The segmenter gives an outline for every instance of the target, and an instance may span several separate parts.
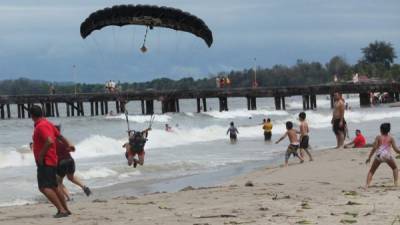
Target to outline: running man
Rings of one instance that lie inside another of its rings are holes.
[[[57,139],[56,144],[58,163],[57,171],[58,179],[58,184],[60,189],[66,198],[67,201],[71,200],[70,195],[68,190],[63,183],[64,176],[67,176],[68,180],[80,187],[87,196],[91,195],[91,190],[87,186],[83,185],[81,181],[74,175],[75,171],[75,162],[70,153],[71,152],[75,152],[75,147],[69,142],[66,144],[58,140]],[[61,128],[61,125],[55,125],[56,129],[60,132]],[[67,139],[64,140],[68,141]]]
[[[264,140],[267,141],[271,141],[272,134],[272,130],[273,126],[270,118],[269,117],[266,121],[264,118],[263,123],[263,127],[262,127],[264,131]]]
[[[381,135],[377,136],[375,140],[374,145],[366,161],[367,165],[371,160],[371,158],[376,151],[376,153],[372,165],[368,173],[367,178],[365,190],[370,186],[373,176],[380,164],[384,162],[390,166],[393,172],[394,186],[398,186],[398,169],[394,157],[392,156],[391,149],[393,149],[396,153],[400,154],[400,151],[396,144],[395,139],[389,134],[391,127],[390,123],[382,123],[380,129]]]
[[[312,155],[310,154],[309,149],[309,129],[308,124],[306,120],[306,114],[305,112],[301,112],[300,114],[299,112],[300,130],[300,156],[303,157],[304,155],[303,150],[308,156],[310,161],[313,161]]]
[[[297,135],[298,131],[297,132],[294,128],[293,130],[293,124],[291,121],[287,121],[286,123],[286,127],[287,131],[285,133],[279,140],[274,143],[277,144],[288,136],[290,143],[288,146],[285,156],[285,167],[289,166],[288,165],[288,160],[292,154],[296,157],[300,159],[300,163],[303,163],[304,161],[303,157],[299,155],[298,155],[297,151],[299,147],[299,143]]]
[[[239,134],[239,132],[235,126],[234,127],[234,122],[232,122],[231,121],[230,126],[227,131],[227,136],[229,133],[230,137],[230,140],[232,144],[236,143],[237,141],[237,134]]]
[[[124,144],[123,146],[126,150],[125,155],[128,161],[128,165],[131,166],[133,163],[133,167],[136,168],[138,164],[142,166],[144,165],[144,158],[145,154],[144,147],[147,141],[148,133],[151,129],[152,128],[148,128],[144,130],[140,132],[141,131],[129,131],[129,142]],[[135,158],[136,155],[138,155],[138,159]]]
[[[58,188],[57,177],[57,167],[58,161],[56,149],[56,142],[59,141],[63,142],[69,148],[71,148],[68,141],[63,138],[53,124],[43,117],[42,109],[38,106],[34,105],[29,110],[34,123],[33,144],[33,152],[37,167],[37,180],[39,189],[52,204],[57,208],[57,212],[54,216],[55,218],[68,217],[71,213],[69,210],[63,194]]]
[[[336,148],[340,148],[344,147],[344,142],[346,135],[346,126],[347,128],[346,122],[344,118],[345,106],[344,101],[342,98],[341,94],[335,91],[334,96],[334,107],[333,111],[332,120],[331,120],[333,132],[334,132],[336,136],[337,144]]]

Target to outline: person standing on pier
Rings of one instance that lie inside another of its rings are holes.
[[[331,122],[333,131],[335,134],[337,142],[337,144],[336,148],[342,148],[344,145],[344,143],[346,135],[346,129],[347,125],[345,120],[344,118],[345,108],[345,104],[343,99],[340,93],[336,92],[335,94],[334,92],[334,105],[332,118]]]
[[[57,208],[57,213],[53,216],[56,218],[66,217],[71,214],[68,208],[62,192],[58,189],[57,178],[57,167],[58,161],[56,149],[56,141],[61,141],[70,147],[68,142],[60,134],[53,124],[43,117],[43,110],[38,106],[35,105],[30,108],[31,117],[34,123],[33,144],[33,152],[37,167],[37,180],[39,189],[52,204]]]

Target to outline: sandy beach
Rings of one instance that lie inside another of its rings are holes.
[[[390,168],[385,165],[381,165],[374,178],[372,187],[368,191],[363,190],[368,167],[364,163],[369,149],[346,149],[342,150],[324,150],[315,154],[315,161],[298,164],[296,160],[291,160],[292,164],[287,168],[276,166],[265,167],[215,187],[193,188],[189,187],[175,193],[156,193],[138,197],[133,196],[108,199],[99,199],[95,197],[70,203],[70,208],[73,213],[70,217],[62,219],[54,219],[55,208],[46,203],[0,208],[0,224],[16,225],[23,224],[67,224],[86,225],[109,224],[188,224],[198,225],[231,224],[372,224],[391,224],[400,215],[398,202],[400,195],[397,188],[393,188],[392,174]]]

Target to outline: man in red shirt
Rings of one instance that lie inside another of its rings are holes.
[[[43,117],[42,109],[38,106],[32,106],[29,111],[34,122],[33,145],[33,151],[37,167],[37,178],[39,190],[43,193],[50,202],[56,207],[58,211],[56,215],[53,216],[56,218],[66,217],[71,214],[68,208],[63,195],[57,187],[57,176],[56,178],[58,160],[56,150],[56,141],[59,140],[68,143],[60,134],[53,124]]]
[[[356,133],[356,137],[353,140],[353,141],[345,145],[345,147],[351,147],[349,146],[353,145],[353,148],[361,148],[365,146],[366,145],[366,141],[365,137],[361,134],[361,131],[357,129],[355,133]]]

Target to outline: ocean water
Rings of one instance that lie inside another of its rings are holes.
[[[217,99],[208,99],[209,112],[195,114],[196,106],[195,100],[181,100],[181,113],[173,114],[156,114],[146,147],[145,166],[136,168],[127,166],[122,146],[127,138],[125,115],[69,118],[50,118],[55,124],[62,124],[62,133],[76,145],[76,152],[72,154],[76,161],[78,176],[89,186],[94,189],[107,189],[134,183],[143,185],[135,192],[143,194],[154,190],[154,183],[159,182],[158,189],[167,189],[173,182],[184,182],[180,185],[190,185],[190,180],[180,181],[176,179],[183,177],[189,177],[201,174],[207,174],[204,179],[216,179],[213,175],[221,171],[231,171],[223,174],[239,174],[257,165],[263,165],[269,162],[281,162],[287,145],[287,140],[277,145],[272,143],[264,143],[261,125],[262,119],[269,117],[273,122],[273,140],[278,139],[285,131],[285,122],[291,119],[298,127],[297,114],[302,111],[301,97],[292,97],[287,99],[287,111],[275,111],[272,99],[264,98],[257,99],[258,110],[250,111],[246,110],[246,101],[242,98],[228,98],[230,112],[219,112]],[[36,178],[36,169],[33,156],[28,146],[32,136],[33,122],[29,119],[22,120],[13,119],[0,121],[0,206],[22,204],[36,201],[42,197],[37,189]],[[351,96],[346,100],[352,108],[345,116],[349,126],[350,136],[354,138],[354,130],[360,128],[370,143],[379,132],[379,125],[383,122],[392,122],[392,135],[400,137],[400,129],[396,126],[400,120],[400,110],[384,106],[369,108],[359,108],[358,96]],[[335,138],[330,125],[331,116],[330,103],[326,96],[319,96],[317,103],[319,109],[306,112],[311,130],[310,143],[314,152],[335,146]],[[150,116],[140,115],[140,105],[136,102],[132,102],[127,105],[131,129],[141,130],[149,126]],[[235,145],[230,145],[226,131],[231,120],[235,122],[239,131],[239,142]],[[81,190],[65,181],[72,192],[79,192]],[[165,132],[164,127],[167,122],[172,128],[173,132]],[[156,102],[156,112],[160,112],[159,103]],[[232,168],[248,168],[237,171]],[[60,112],[64,111],[60,105]],[[110,105],[110,109],[116,106]]]

